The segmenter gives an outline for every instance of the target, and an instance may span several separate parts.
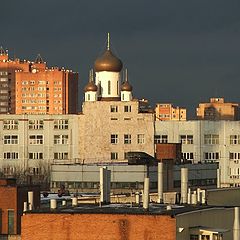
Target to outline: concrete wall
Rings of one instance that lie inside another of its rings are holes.
[[[240,206],[240,188],[223,188],[219,189],[211,189],[207,190],[207,201],[208,205],[221,206]]]
[[[22,217],[22,240],[49,239],[53,239],[64,240],[68,239],[75,240],[95,240],[99,239],[112,240],[130,240],[132,239],[145,240],[153,239],[176,240],[176,220],[170,216],[156,215],[141,215],[119,214],[59,214],[39,214],[27,214]]]
[[[224,229],[229,230],[223,235],[223,239],[226,240],[232,240],[233,232],[232,234],[233,222],[233,214],[234,212],[232,208],[213,208],[209,209],[206,209],[183,213],[176,216],[177,228],[176,227],[177,233],[177,240],[182,240],[191,239],[189,238],[191,231],[196,231],[195,227],[205,227],[217,229]],[[179,228],[183,228],[183,229],[180,233]]]
[[[189,180],[190,186],[195,187],[205,185],[205,187],[209,186],[214,187],[216,186],[216,174],[217,164],[197,164],[175,165],[174,164],[170,170],[168,165],[164,164],[164,191],[171,191],[175,189],[180,189],[180,175],[181,167],[187,167],[189,170]],[[74,184],[87,182],[90,183],[99,183],[99,170],[101,166],[96,165],[79,165],[52,165],[51,172],[51,187],[54,192],[60,187],[60,183],[65,184],[68,189],[72,191],[79,188]],[[138,165],[114,164],[116,165],[107,165],[108,169],[111,170],[111,183],[129,183],[138,184],[139,189],[142,189],[144,180],[144,176],[146,178],[147,170],[146,166]],[[150,169],[150,182],[155,184],[155,189],[157,189],[157,167],[153,165]],[[129,185],[128,189],[123,189],[124,192],[134,190]],[[97,184],[95,189],[85,189],[87,191],[98,191]],[[207,180],[212,180],[212,182],[206,183]],[[179,185],[174,187],[174,182]],[[78,189],[82,191],[83,189]]]

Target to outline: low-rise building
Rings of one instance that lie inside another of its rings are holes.
[[[33,192],[33,204],[32,208],[40,208],[40,187],[35,185],[16,185],[16,179],[0,179],[0,219],[0,239],[20,239],[21,229],[21,217],[23,213],[24,207],[24,202],[28,203],[28,192]]]

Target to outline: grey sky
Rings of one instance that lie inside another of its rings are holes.
[[[113,50],[123,61],[129,72],[129,80],[134,88],[134,95],[139,98],[143,97],[149,99],[152,105],[158,102],[171,102],[178,105],[187,107],[192,113],[198,102],[207,101],[210,96],[223,96],[229,101],[239,102],[240,72],[240,0],[191,0],[187,1],[173,0],[124,0],[120,1],[108,0],[97,1],[69,0],[42,0],[38,1],[20,0],[6,0],[1,2],[0,27],[1,31],[0,44],[9,49],[10,57],[14,54],[20,58],[34,60],[38,52],[51,65],[64,66],[80,73],[80,92],[88,80],[88,72],[97,56],[102,52],[105,46],[107,32],[111,32],[112,46]]]

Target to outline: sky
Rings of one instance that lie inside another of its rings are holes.
[[[206,102],[211,97],[224,97],[226,101],[239,102],[240,76],[240,0],[123,0],[119,1],[113,0],[84,0],[42,0],[38,1],[22,0],[8,0],[1,2],[0,27],[1,31],[0,38],[0,45],[9,50],[10,57],[16,56],[21,59],[34,60],[39,52],[49,66],[63,66],[79,73],[79,103],[83,100],[83,88],[88,81],[89,70],[93,67],[95,59],[105,50],[107,38],[107,32],[110,32],[111,40],[111,49],[122,60],[124,67],[128,69],[128,78],[133,87],[133,93],[136,98],[144,98],[149,100],[152,107],[157,103],[173,103],[174,105],[187,108],[189,117],[194,117],[196,108],[199,102]]]

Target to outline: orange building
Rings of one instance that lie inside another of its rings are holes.
[[[169,104],[163,103],[165,104],[160,103],[156,105],[155,112],[156,120],[165,121],[171,120],[180,121],[186,121],[186,108],[183,108],[175,107],[171,104]]]
[[[239,120],[239,104],[237,103],[226,103],[224,102],[224,98],[210,98],[210,103],[200,103],[198,108],[196,110],[197,114],[197,118],[200,120]]]
[[[78,109],[78,74],[71,71],[56,67],[54,68],[48,68],[39,54],[34,63],[26,60],[22,61],[18,59],[13,60],[9,59],[8,54],[3,48],[0,48],[0,114],[4,114],[8,113],[15,114],[68,114],[77,113]]]

